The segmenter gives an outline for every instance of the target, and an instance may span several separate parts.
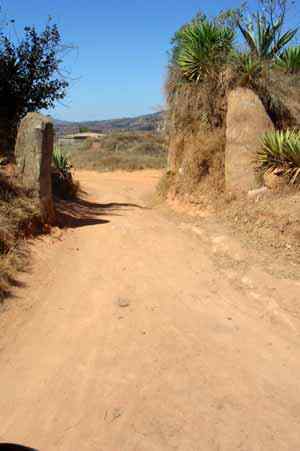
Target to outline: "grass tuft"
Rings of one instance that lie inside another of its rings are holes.
[[[20,245],[23,237],[29,234],[35,233],[38,228],[41,229],[41,220],[38,206],[30,191],[26,190],[17,184],[15,180],[0,173],[0,302],[8,295],[11,285],[15,283],[15,275],[22,267],[22,263],[24,260],[24,254]]]

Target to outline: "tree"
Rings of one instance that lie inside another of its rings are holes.
[[[24,36],[19,42],[15,42],[2,31],[0,35],[0,128],[5,127],[7,133],[6,138],[6,143],[1,142],[4,152],[12,154],[17,128],[20,121],[27,113],[49,108],[54,106],[57,101],[65,97],[68,83],[60,72],[61,56],[66,47],[62,45],[61,36],[57,26],[49,22],[40,34],[35,27],[25,27]]]
[[[79,129],[79,133],[86,133],[90,132],[90,129],[88,127],[84,126],[80,126]]]

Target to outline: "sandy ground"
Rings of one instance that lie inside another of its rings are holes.
[[[83,201],[73,206],[72,212],[64,212],[63,218],[71,227],[61,233],[57,230],[53,236],[36,240],[32,246],[33,265],[21,278],[22,286],[16,289],[15,296],[7,302],[0,318],[0,440],[28,445],[40,450],[150,451],[295,451],[300,449],[300,287],[297,267],[290,268],[290,277],[286,276],[286,265],[266,268],[262,257],[217,226],[203,227],[172,213],[162,206],[147,207],[147,196],[153,191],[159,176],[158,172],[147,171],[140,173],[101,174],[81,172],[80,179],[86,193]]]

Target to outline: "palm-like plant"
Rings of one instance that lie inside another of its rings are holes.
[[[256,57],[262,59],[272,59],[282,52],[284,48],[295,36],[298,31],[298,28],[289,30],[278,37],[277,36],[282,26],[282,20],[279,20],[273,24],[269,23],[264,15],[257,13],[251,21],[245,26],[239,21],[238,26],[248,45],[251,53]]]
[[[277,58],[276,62],[276,66],[277,66],[285,70],[286,72],[294,74],[300,71],[300,46],[296,46],[298,47],[291,47],[287,49]]]
[[[243,75],[243,79],[245,83],[251,82],[252,81],[256,79],[260,74],[263,68],[261,61],[259,59],[255,58],[249,53],[238,53],[235,55],[235,59],[237,64],[238,69]]]
[[[220,69],[226,60],[233,47],[234,34],[233,31],[225,27],[220,27],[213,23],[206,20],[199,21],[201,22],[192,23],[184,28],[180,33],[179,46],[176,57],[176,62],[186,79],[198,82],[206,75],[210,73],[212,68],[216,68]]]
[[[300,132],[295,130],[277,131],[268,132],[263,137],[261,150],[258,152],[257,157],[259,165],[265,170],[273,170],[280,168],[283,174],[288,177],[291,183],[299,182],[300,176]]]
[[[59,147],[55,147],[53,151],[53,163],[56,169],[60,171],[61,173],[66,174],[70,171],[71,167],[71,165],[67,156],[63,153]]]

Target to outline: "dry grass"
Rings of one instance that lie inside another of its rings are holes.
[[[177,133],[175,140],[170,142],[170,153],[169,158],[171,170],[165,181],[164,179],[158,189],[165,191],[167,186],[172,189],[173,195],[200,194],[206,194],[208,198],[224,191],[225,179],[225,132],[224,128],[218,128],[211,130],[204,128],[199,128],[197,133],[183,134]]]
[[[15,183],[12,179],[8,179],[4,174],[0,174],[0,302],[7,295],[12,284],[14,283],[16,271],[20,270],[23,264],[24,256],[20,244],[23,238],[26,234],[31,233],[42,225],[41,224],[38,207],[32,197],[30,192],[26,191]]]
[[[69,157],[72,164],[75,168],[82,169],[90,169],[100,171],[109,171],[120,170],[131,171],[151,168],[156,169],[162,168],[166,166],[167,154],[165,144],[163,139],[160,135],[151,133],[131,132],[119,132],[109,134],[96,141],[90,141],[86,142],[78,148],[69,151]]]

